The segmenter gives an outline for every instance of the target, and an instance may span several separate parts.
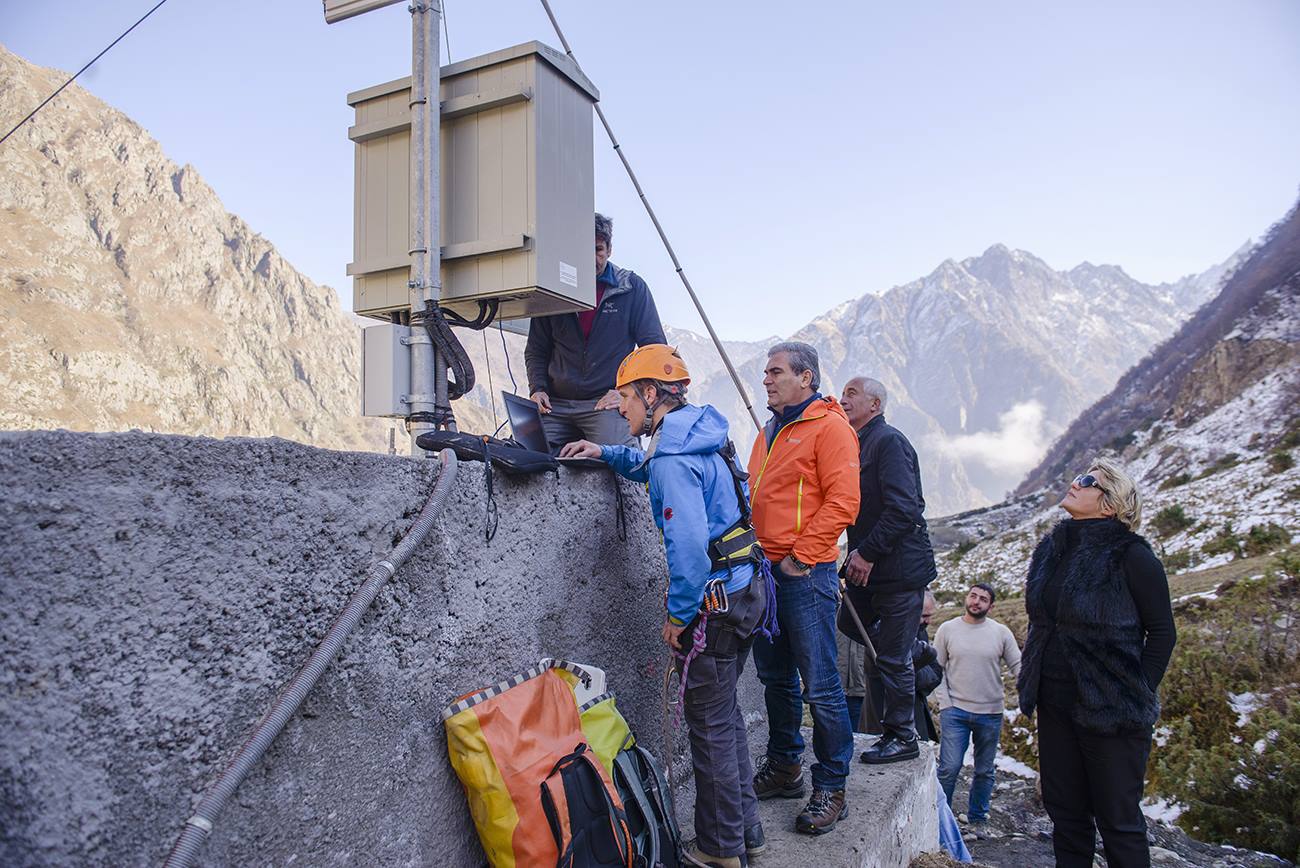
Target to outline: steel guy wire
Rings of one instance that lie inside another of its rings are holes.
[[[16,125],[0,139],[1,145],[20,128],[35,116],[38,112],[84,72],[168,1],[166,0],[159,0],[159,2],[80,69],[44,100]]]

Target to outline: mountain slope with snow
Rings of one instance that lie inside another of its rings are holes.
[[[942,557],[941,582],[955,588],[976,580],[992,580],[1009,591],[1020,588],[1033,546],[1051,524],[1065,515],[1056,505],[1071,475],[1085,471],[1094,455],[1109,454],[1129,470],[1144,497],[1145,532],[1162,555],[1170,572],[1213,567],[1244,555],[1262,554],[1288,544],[1300,534],[1300,304],[1300,210],[1293,210],[1234,272],[1221,291],[1170,338],[1124,376],[1114,390],[1084,412],[1022,485],[1016,498],[991,509],[954,516],[936,523],[936,537],[952,550]]]
[[[977,257],[945,261],[928,276],[880,294],[867,294],[820,315],[790,336],[816,346],[822,359],[823,392],[836,393],[850,377],[862,374],[879,378],[891,393],[886,417],[911,437],[920,455],[930,514],[942,515],[1000,500],[1023,476],[1055,436],[1089,404],[1110,389],[1121,374],[1215,292],[1232,261],[1172,284],[1148,285],[1135,280],[1117,266],[1084,263],[1066,272],[1056,271],[1034,255],[997,244]],[[740,433],[737,444],[747,449],[754,433],[730,380],[721,372],[696,385],[695,397],[719,405]],[[765,405],[761,385],[763,354],[737,365],[759,408]]]

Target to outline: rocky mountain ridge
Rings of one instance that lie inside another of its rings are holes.
[[[1064,515],[1056,505],[1072,474],[1085,471],[1094,455],[1110,455],[1129,470],[1144,497],[1145,529],[1172,572],[1218,566],[1256,549],[1256,555],[1288,543],[1300,533],[1300,352],[1300,207],[1291,211],[1225,282],[1222,290],[1173,335],[1121,378],[1115,389],[1081,414],[1011,499],[991,508],[956,515],[935,524],[935,540],[950,553],[941,559],[941,584],[952,589],[983,578],[1014,592],[1019,588],[1032,548],[1045,530]]]
[[[107,431],[132,429],[217,436],[279,436],[330,448],[384,450],[392,423],[358,417],[360,345],[357,320],[341,308],[335,291],[308,280],[241,219],[229,213],[193,167],[176,165],[143,128],[74,84],[0,147],[0,427]],[[0,122],[12,123],[62,82],[62,73],[33,66],[0,46]],[[482,411],[473,406],[465,411],[474,423],[484,425]]]
[[[847,379],[859,374],[878,377],[891,393],[886,416],[912,438],[920,453],[929,514],[943,515],[994,502],[1017,483],[1049,443],[1085,407],[1108,390],[1123,372],[1217,290],[1222,278],[1249,248],[1245,246],[1226,262],[1173,283],[1152,286],[1133,279],[1117,266],[1083,263],[1068,271],[1056,271],[1034,255],[998,244],[977,257],[944,261],[931,274],[905,285],[848,301],[817,317],[790,336],[816,346],[821,357],[824,393],[837,393]],[[697,385],[696,397],[719,406],[739,431],[738,446],[748,448],[754,434],[739,398],[724,371]],[[765,405],[761,384],[764,355],[735,362],[758,407]]]

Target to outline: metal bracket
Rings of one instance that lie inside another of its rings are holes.
[[[423,331],[414,331],[408,336],[399,337],[399,343],[404,346],[409,346],[415,344],[433,344],[427,333]]]
[[[400,398],[401,403],[409,404],[413,405],[419,403],[434,405],[437,403],[434,395],[426,394],[417,394],[403,394]]]

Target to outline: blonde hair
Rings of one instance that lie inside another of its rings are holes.
[[[1108,458],[1098,457],[1091,462],[1089,472],[1098,477],[1103,486],[1100,488],[1103,505],[1114,513],[1115,518],[1122,522],[1130,531],[1136,531],[1140,527],[1142,516],[1142,500],[1134,481],[1118,464]]]

